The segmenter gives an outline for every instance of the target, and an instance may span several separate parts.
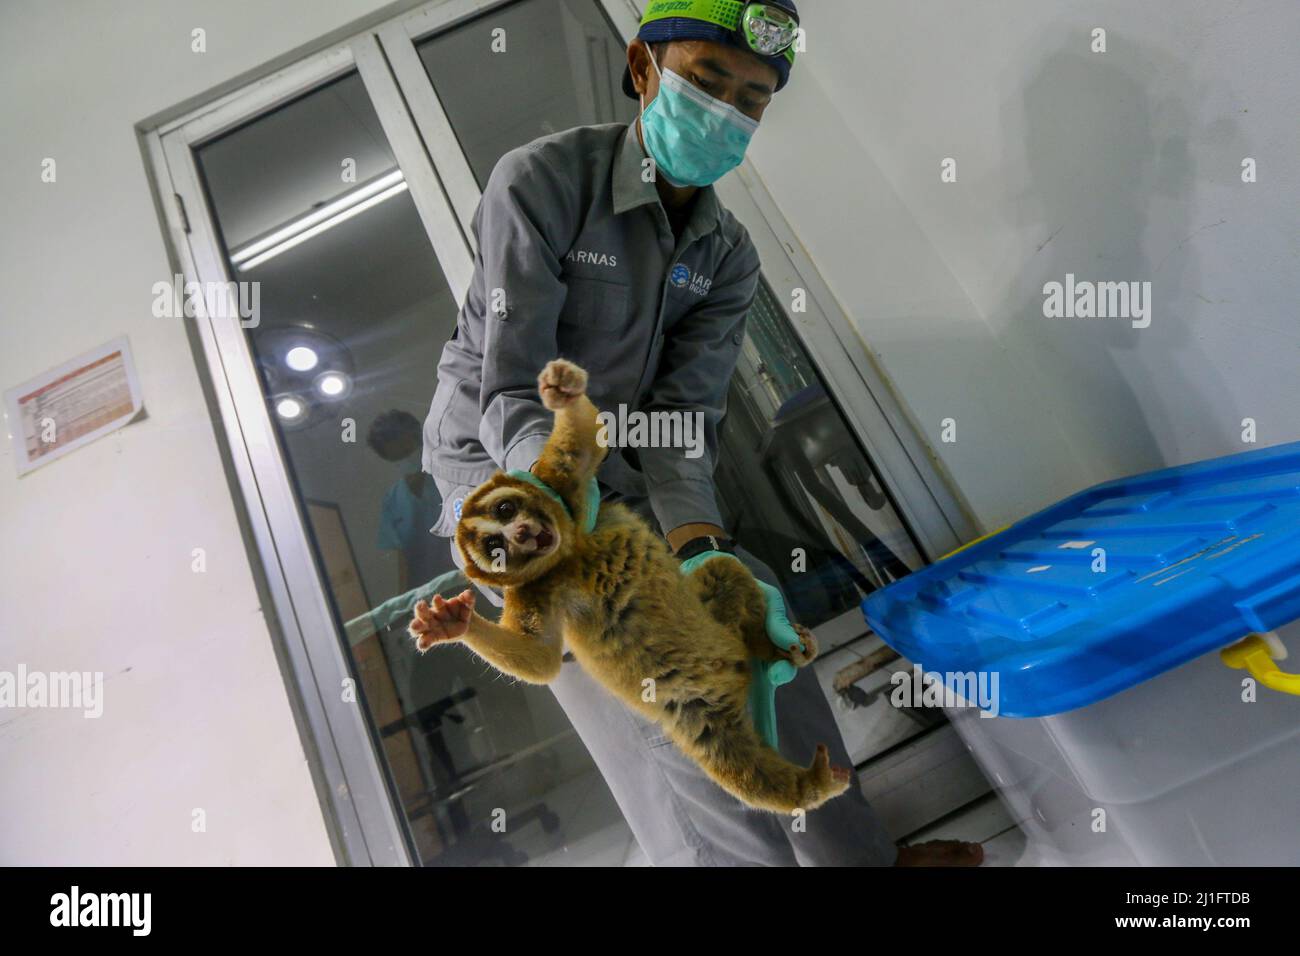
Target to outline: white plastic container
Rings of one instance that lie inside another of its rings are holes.
[[[948,716],[1027,834],[1031,844],[1025,861],[1077,865],[1300,865],[1300,699],[1257,685],[1255,702],[1243,701],[1244,671],[1230,669],[1212,652],[1109,698],[1072,711],[1041,718],[980,717],[976,708],[946,708]],[[1292,651],[1290,671],[1300,654],[1300,626],[1278,632]]]

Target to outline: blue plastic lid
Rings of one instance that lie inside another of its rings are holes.
[[[961,690],[971,675],[997,675],[996,713],[1011,717],[1041,717],[1079,708],[1120,692],[1255,631],[1273,630],[1300,616],[1300,446],[1297,442],[1105,483],[1075,495],[865,598],[862,608],[869,624],[884,641],[927,673],[942,673],[946,688]]]

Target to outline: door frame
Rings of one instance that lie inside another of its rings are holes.
[[[269,598],[268,621],[286,672],[286,681],[336,856],[340,864],[411,865],[419,861],[380,748],[362,709],[361,683],[337,629],[323,569],[318,566],[306,521],[257,375],[255,359],[230,292],[224,309],[204,309],[190,327],[200,371],[221,423],[228,470],[259,573],[259,586]],[[356,69],[374,106],[454,296],[462,300],[472,274],[472,259],[372,31],[367,31],[254,82],[244,90],[142,134],[142,144],[174,268],[187,282],[232,283],[194,152],[204,142]],[[356,690],[346,701],[343,688]]]

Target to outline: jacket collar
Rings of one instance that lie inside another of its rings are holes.
[[[645,181],[642,176],[642,163],[646,157],[637,134],[637,119],[628,124],[625,135],[616,148],[612,174],[612,206],[615,214],[621,214],[633,208],[646,204],[659,202],[658,192],[653,181]],[[711,232],[719,225],[721,209],[714,187],[710,185],[699,188],[683,238],[689,233],[695,239]]]

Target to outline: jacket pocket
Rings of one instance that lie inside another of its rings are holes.
[[[560,318],[561,323],[587,329],[597,329],[614,332],[623,330],[626,326],[629,306],[629,287],[623,284],[569,275],[566,279],[567,294]]]

